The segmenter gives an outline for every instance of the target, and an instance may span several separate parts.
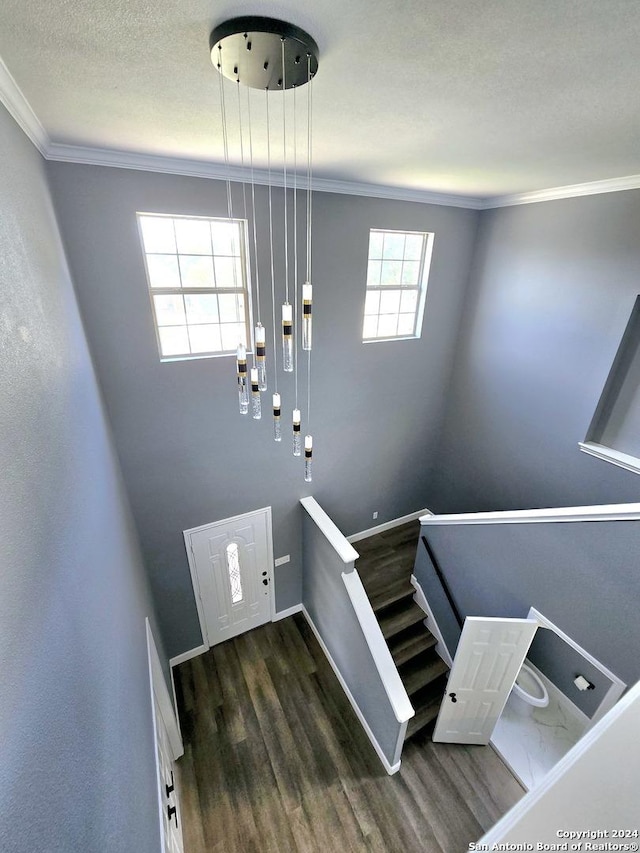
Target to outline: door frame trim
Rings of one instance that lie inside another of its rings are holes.
[[[206,628],[206,623],[203,603],[200,590],[191,539],[192,534],[245,519],[260,514],[264,514],[266,519],[267,535],[267,553],[269,576],[269,600],[270,618],[273,622],[275,616],[274,567],[274,558],[272,528],[272,516],[271,505],[230,517],[221,519],[183,531],[186,552],[189,566],[201,633],[205,650],[211,649],[211,643]]]

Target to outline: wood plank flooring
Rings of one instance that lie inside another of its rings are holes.
[[[391,853],[461,853],[522,796],[523,790],[491,748],[435,744],[419,733],[405,748],[400,772],[390,778],[384,771],[305,619],[300,615],[261,627],[213,648],[209,652],[175,668],[175,683],[186,753],[178,762],[185,853],[258,853],[372,851]]]
[[[373,604],[378,600],[392,599],[392,594],[402,587],[414,590],[409,581],[413,570],[420,530],[419,520],[415,520],[354,543],[354,547],[360,556],[356,563],[356,567],[366,591]]]

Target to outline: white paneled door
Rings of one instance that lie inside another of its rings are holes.
[[[179,807],[178,793],[176,787],[173,757],[167,729],[157,699],[154,694],[154,707],[156,731],[157,763],[159,780],[163,838],[163,853],[184,853],[182,834],[182,820]]]
[[[185,537],[204,642],[209,647],[270,621],[272,612],[272,571],[271,520],[270,507],[258,511],[218,522],[185,532]]]
[[[539,623],[534,619],[466,617],[433,736],[433,741],[470,744],[487,744],[503,709],[532,641]]]

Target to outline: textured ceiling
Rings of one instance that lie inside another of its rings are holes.
[[[218,80],[209,58],[208,35],[215,23],[243,13],[285,18],[311,32],[320,47],[320,67],[314,86],[314,173],[321,177],[480,196],[504,194],[640,174],[640,3],[636,0],[440,0],[315,0],[311,3],[211,0],[4,0],[0,5],[0,54],[53,142],[222,162]],[[281,152],[281,103],[273,106],[274,150]],[[263,122],[263,96],[256,92],[253,115],[257,139]],[[266,150],[255,140],[256,165],[264,166]],[[236,113],[235,84],[229,83],[229,98]],[[237,144],[232,126],[229,140],[235,160]]]

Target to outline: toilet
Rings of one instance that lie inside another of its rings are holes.
[[[511,705],[522,713],[532,714],[534,708],[544,708],[548,706],[549,702],[549,695],[546,687],[538,676],[527,664],[523,664],[514,684],[510,698]]]

